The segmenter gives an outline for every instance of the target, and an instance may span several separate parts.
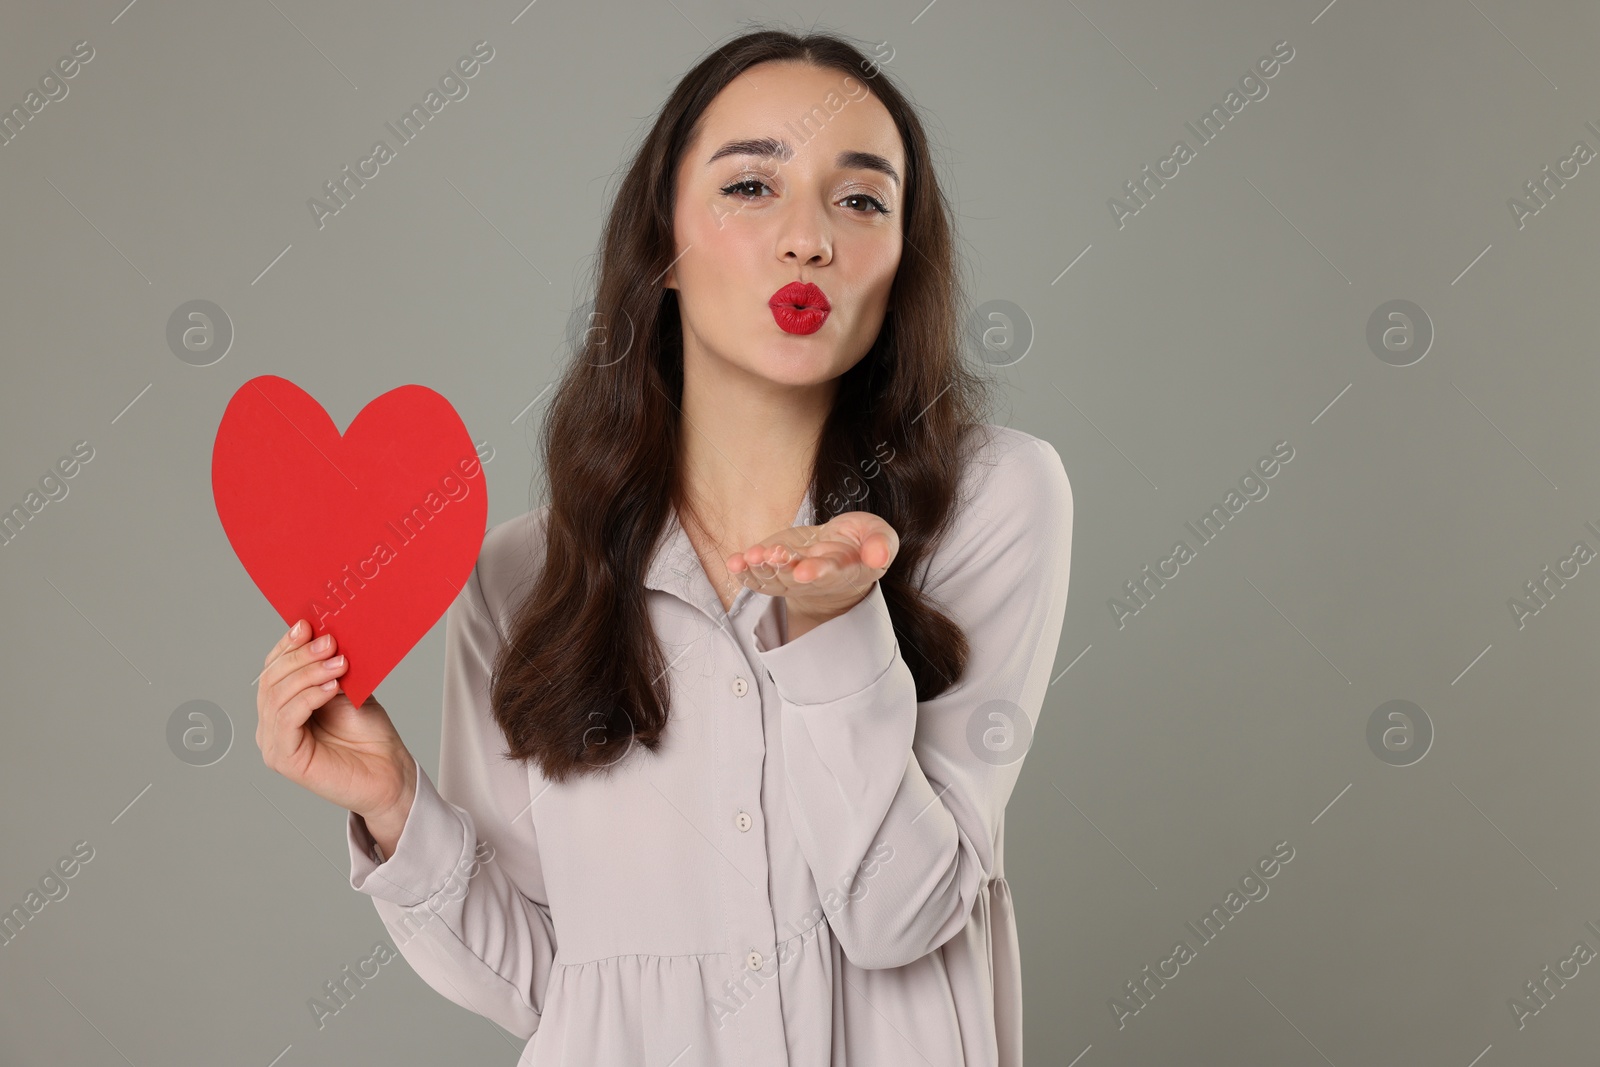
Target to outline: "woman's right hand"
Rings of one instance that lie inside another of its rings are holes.
[[[362,816],[372,830],[391,827],[395,838],[405,821],[415,794],[416,765],[383,707],[371,695],[359,709],[337,686],[337,679],[349,666],[344,656],[334,656],[336,643],[331,633],[309,642],[311,626],[302,619],[268,653],[258,687],[258,724],[256,740],[268,767],[317,795]]]

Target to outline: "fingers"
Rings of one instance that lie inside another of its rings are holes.
[[[291,628],[274,646],[264,661],[264,666],[270,666],[272,662],[282,654],[300,643],[308,632],[303,620],[297,620]]]
[[[895,553],[896,545],[892,544],[888,536],[881,533],[877,533],[868,537],[861,550],[861,560],[867,566],[875,570],[886,570]]]
[[[296,670],[313,661],[323,659],[333,654],[337,643],[332,634],[325,634],[312,641],[310,626],[300,619],[274,650],[274,655],[270,657],[262,677],[262,686],[268,688],[274,686]]]
[[[813,535],[795,547],[782,542],[756,544],[744,552],[736,554],[735,558],[751,568],[766,567],[766,573],[775,573],[777,569],[796,564],[808,558],[822,558],[839,554],[843,550],[839,542],[817,544],[817,540]]]
[[[820,579],[834,572],[843,573],[849,561],[843,560],[838,552],[822,552],[806,555],[780,546],[767,554],[766,558],[736,572],[747,585],[759,592],[777,591],[781,596],[798,587],[811,586]],[[813,564],[802,574],[800,568],[809,562]]]
[[[294,708],[299,717],[289,716],[296,726],[313,711],[331,699],[337,689],[338,679],[349,668],[346,656],[333,654],[330,647],[328,654],[317,655],[285,676],[272,687],[272,699],[286,709],[300,700],[303,706]]]
[[[310,627],[301,619],[296,624],[275,646],[260,680],[258,707],[264,718],[273,719],[275,727],[298,726],[316,709],[329,700],[337,688],[337,678],[347,670],[348,662],[344,656],[335,654],[337,642],[331,633],[310,641]]]
[[[758,545],[743,553],[736,554],[729,568],[730,573],[745,577],[759,585],[778,579],[782,576],[792,576],[795,568],[809,557],[782,544],[772,546]]]

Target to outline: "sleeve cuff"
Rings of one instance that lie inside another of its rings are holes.
[[[792,705],[828,704],[868,688],[891,667],[900,650],[879,581],[875,581],[869,593],[851,609],[777,648],[763,649],[758,641],[756,651],[782,698]]]
[[[347,811],[347,838],[351,865],[350,884],[353,889],[404,907],[417,906],[441,892],[471,846],[467,827],[459,810],[441,797],[427,773],[419,764],[415,797],[393,855],[379,862],[375,842],[360,815]]]

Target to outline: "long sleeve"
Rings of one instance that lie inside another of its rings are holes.
[[[419,765],[415,799],[393,854],[380,862],[364,820],[350,812],[347,819],[352,888],[370,895],[397,948],[417,974],[441,995],[527,1039],[538,1029],[556,949],[555,932],[543,883],[530,811],[530,774],[524,765],[503,759],[505,740],[489,711],[487,687],[498,637],[482,588],[483,557],[446,614],[443,712],[438,786]]]
[[[848,899],[827,919],[847,957],[860,968],[900,967],[940,947],[966,925],[978,895],[996,875],[1003,812],[1019,774],[1023,754],[1042,707],[1063,623],[1069,576],[1073,510],[1070,484],[1060,457],[1048,443],[1016,434],[993,463],[970,467],[982,484],[949,539],[930,559],[928,593],[966,631],[971,653],[963,678],[939,696],[919,705],[878,583],[849,611],[774,649],[756,648],[781,698],[783,755],[800,846],[819,892]]]

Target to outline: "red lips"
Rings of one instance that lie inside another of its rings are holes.
[[[822,290],[813,283],[795,281],[784,286],[771,296],[768,302],[775,320],[781,329],[792,334],[810,334],[821,328],[831,310],[831,306]]]

